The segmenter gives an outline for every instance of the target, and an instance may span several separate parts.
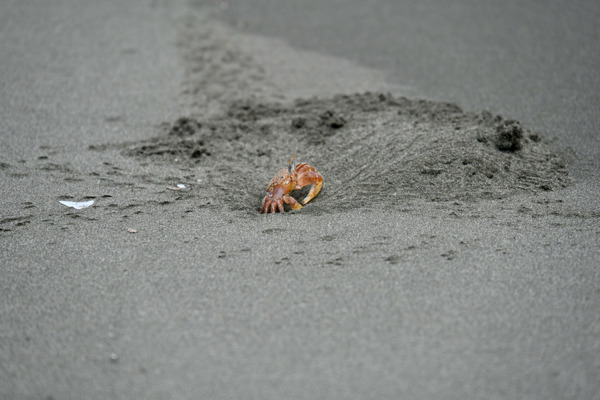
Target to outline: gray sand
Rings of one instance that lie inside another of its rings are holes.
[[[512,28],[497,23],[516,11],[512,6],[494,17],[464,0],[455,11],[473,10],[486,35],[468,35],[454,13],[440,24],[432,1],[406,7],[406,29],[387,25],[394,6],[379,4],[381,28],[369,17],[359,18],[363,2],[353,2],[339,12],[347,22],[332,20],[326,29],[338,29],[341,36],[314,44],[319,31],[305,28],[337,14],[324,4],[312,11],[314,18],[292,18],[288,8],[246,3],[202,9],[179,1],[94,2],[86,5],[70,0],[35,3],[10,1],[0,4],[0,178],[3,186],[0,201],[0,399],[364,398],[553,398],[596,398],[600,388],[599,195],[595,104],[598,82],[581,83],[598,64],[599,45],[582,41],[579,54],[572,42],[596,34],[597,5],[552,6],[540,20],[521,21],[536,7],[524,5]],[[268,181],[292,154],[316,167],[325,177],[324,191],[301,211],[265,216],[257,212]],[[535,67],[536,56],[504,58],[506,73],[489,74],[473,65],[473,49],[517,54],[529,43],[555,64]],[[363,47],[370,35],[388,31],[390,49],[397,29],[413,33],[399,41],[408,53],[397,68],[385,63],[392,58],[378,45]],[[411,30],[419,17],[425,32],[453,34],[472,45],[442,49]],[[570,34],[516,40],[520,32],[546,32],[549,18],[561,19]],[[574,105],[562,104],[549,77],[577,70],[574,80],[559,83]],[[285,36],[303,51],[283,41],[242,32],[221,23],[219,18],[240,29]],[[75,211],[58,201],[95,201],[91,207]],[[362,66],[342,58],[355,42]],[[418,55],[439,52],[437,67]],[[560,58],[571,50],[576,67]],[[261,16],[261,10],[279,14],[277,18]],[[402,75],[412,58],[417,65]],[[509,89],[520,88],[513,100]]]

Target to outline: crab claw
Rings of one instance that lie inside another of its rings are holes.
[[[296,188],[297,190],[307,185],[312,185],[310,190],[307,196],[302,200],[302,204],[305,205],[315,197],[320,191],[322,187],[323,183],[323,178],[321,174],[316,171],[313,167],[305,163],[301,163],[296,167],[296,171],[298,182]]]
[[[310,190],[307,196],[302,200],[302,204],[305,205],[317,195],[320,191],[323,184],[323,180],[322,176],[318,173],[314,173],[318,176],[315,177],[315,181],[312,185]]]

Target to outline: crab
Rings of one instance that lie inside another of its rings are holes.
[[[277,172],[270,182],[267,188],[267,193],[261,204],[260,213],[276,213],[277,208],[282,214],[284,211],[284,202],[290,205],[292,210],[299,210],[316,196],[320,191],[323,184],[323,177],[313,167],[306,163],[296,164],[294,154],[289,161],[288,167],[284,168]],[[293,198],[290,194],[293,190],[300,189],[308,185],[312,185],[308,194],[300,203]]]

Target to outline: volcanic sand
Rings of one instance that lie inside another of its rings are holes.
[[[598,295],[598,188],[570,177],[574,155],[526,125],[484,110],[464,111],[454,104],[419,99],[417,89],[390,85],[381,73],[340,59],[289,48],[283,41],[242,34],[174,2],[146,5],[74,4],[58,1],[62,7],[34,8],[20,2],[23,12],[8,19],[3,63],[4,85],[3,137],[0,169],[3,185],[1,230],[2,298],[0,334],[0,395],[7,398],[292,398],[541,398],[590,397],[597,392]],[[324,174],[323,191],[301,211],[265,216],[257,212],[267,184],[292,155]],[[58,200],[95,202],[81,211],[64,207]]]

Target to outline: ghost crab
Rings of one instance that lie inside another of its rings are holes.
[[[299,210],[317,195],[321,189],[323,182],[323,177],[311,166],[306,163],[296,164],[294,154],[289,161],[288,167],[284,168],[277,172],[270,182],[267,188],[267,194],[264,198],[261,205],[260,213],[276,213],[277,208],[282,214],[284,211],[283,202],[289,204],[292,210]],[[300,189],[308,185],[312,185],[308,195],[301,201],[302,205],[289,195],[293,190]]]

